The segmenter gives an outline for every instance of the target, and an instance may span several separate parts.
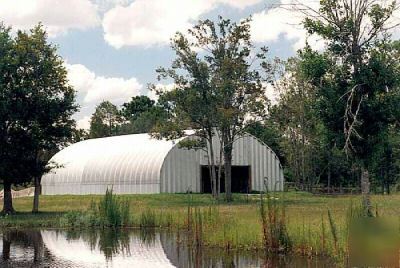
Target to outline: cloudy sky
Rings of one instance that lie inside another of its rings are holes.
[[[208,18],[216,19],[218,15],[238,21],[252,15],[252,38],[257,44],[270,46],[271,57],[277,56],[285,58],[294,54],[297,49],[304,45],[306,35],[299,25],[300,18],[274,7],[289,0],[0,0],[0,20],[16,29],[29,29],[40,21],[45,25],[51,42],[58,45],[60,53],[66,62],[70,82],[78,92],[78,99],[81,109],[75,116],[80,127],[87,127],[90,116],[93,112],[95,105],[104,100],[108,100],[119,105],[136,95],[148,93],[147,84],[156,82],[155,69],[160,66],[169,66],[174,56],[169,46],[169,40],[176,31],[184,31],[200,19]],[[313,4],[317,1],[307,0]]]

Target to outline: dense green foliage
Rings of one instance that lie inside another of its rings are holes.
[[[187,34],[179,33],[172,39],[172,49],[176,52],[176,57],[170,68],[159,68],[157,71],[160,79],[170,79],[174,81],[175,89],[171,92],[160,92],[161,96],[167,100],[171,109],[171,115],[160,128],[160,133],[170,138],[171,134],[186,135],[183,131],[185,127],[190,126],[196,130],[196,134],[209,145],[205,147],[208,154],[211,168],[212,195],[219,197],[219,185],[215,170],[215,165],[218,154],[223,156],[223,160],[225,181],[225,199],[231,200],[231,172],[233,143],[253,122],[258,120],[266,114],[267,101],[264,92],[263,82],[269,81],[271,73],[271,66],[266,60],[267,48],[262,48],[258,50],[253,45],[250,34],[250,18],[236,23],[220,17],[216,23],[210,20],[199,21]],[[212,142],[218,142],[222,152],[214,152]],[[218,141],[213,140],[213,136],[218,136]]]
[[[342,187],[357,187],[361,179],[371,180],[374,189],[381,188],[383,192],[388,192],[399,180],[399,162],[395,160],[399,153],[400,86],[399,43],[393,40],[388,30],[395,26],[391,20],[393,12],[399,7],[395,0],[386,2],[342,0],[338,1],[320,1],[321,8],[316,10],[302,4],[296,5],[294,9],[308,15],[304,22],[305,29],[311,34],[318,35],[326,43],[326,48],[321,51],[314,50],[308,45],[299,51],[297,56],[284,63],[284,69],[275,85],[280,94],[280,100],[270,111],[267,125],[272,125],[271,134],[276,128],[281,135],[279,146],[273,146],[279,150],[285,165],[286,178],[300,188],[311,189],[319,185]],[[277,144],[275,137],[270,136],[266,143]],[[258,130],[255,135],[263,135]]]
[[[1,51],[0,64],[0,177],[3,182],[5,190],[4,206],[3,211],[7,213],[13,212],[10,191],[11,184],[35,180],[35,185],[39,185],[41,175],[50,170],[54,165],[47,163],[53,153],[71,137],[73,129],[75,123],[71,117],[77,109],[75,102],[75,91],[67,83],[67,72],[62,59],[57,53],[55,46],[47,42],[47,35],[40,24],[28,32],[18,31],[14,38],[10,33],[10,29],[0,25],[0,47]],[[37,198],[33,210],[37,211],[38,202]],[[38,197],[38,190],[35,196]]]
[[[124,103],[120,108],[108,101],[104,101],[97,106],[95,111],[91,117],[89,135],[90,138],[97,138],[128,134],[147,133],[151,132],[158,123],[166,117],[166,112],[161,105],[152,100],[146,96],[145,95],[132,97],[131,101]]]
[[[120,126],[122,119],[118,109],[115,105],[108,101],[104,101],[98,105],[95,110],[91,118],[90,125],[90,132],[89,134],[91,138],[97,138],[118,135]]]

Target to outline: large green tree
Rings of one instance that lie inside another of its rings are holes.
[[[19,156],[23,154],[21,147],[14,147],[14,144],[23,138],[23,132],[17,125],[16,114],[12,113],[12,104],[11,100],[14,98],[13,83],[13,76],[17,69],[14,61],[15,53],[15,42],[11,36],[9,27],[8,29],[2,24],[0,24],[0,80],[0,149],[0,180],[2,181],[4,193],[4,198],[3,213],[10,213],[14,212],[11,193],[11,186],[13,182],[18,182],[23,179],[26,179],[22,173],[20,168],[25,164],[18,161]]]
[[[90,138],[99,138],[103,137],[114,136],[120,134],[120,128],[122,123],[122,119],[120,111],[118,110],[117,106],[108,101],[103,101],[96,107],[95,111],[91,117],[89,134]]]
[[[209,67],[204,60],[198,58],[197,53],[192,51],[187,39],[182,34],[178,34],[171,45],[176,52],[177,56],[171,69],[158,68],[159,78],[172,78],[175,84],[174,89],[170,91],[166,91],[158,90],[160,97],[160,102],[167,114],[166,118],[157,124],[155,130],[158,136],[173,139],[187,135],[186,129],[193,129],[194,133],[198,138],[188,143],[180,145],[186,148],[202,149],[206,151],[210,174],[212,195],[217,198],[219,194],[219,184],[216,172],[216,155],[214,148],[216,129],[215,130],[217,114],[215,96],[215,89],[211,84],[211,76]],[[158,91],[154,86],[152,89]]]
[[[155,127],[160,120],[164,120],[166,117],[166,112],[160,104],[155,101],[144,95],[132,97],[130,101],[123,104],[122,106],[121,113],[125,120],[125,121],[121,127],[121,132],[124,134],[149,133],[152,132]]]
[[[2,69],[1,72],[3,79],[8,79],[8,83],[1,87],[1,129],[1,147],[3,151],[0,176],[3,180],[5,193],[3,213],[13,213],[10,185],[16,183],[22,180],[34,180],[35,192],[33,212],[38,211],[41,176],[53,167],[47,163],[52,154],[61,147],[72,134],[74,122],[71,116],[77,109],[75,102],[75,91],[68,85],[67,74],[62,58],[58,55],[56,47],[48,43],[46,34],[41,25],[39,25],[28,32],[18,31],[16,37],[11,40],[12,45],[9,52],[12,56],[12,62],[7,66],[8,70]],[[7,36],[7,31],[3,27],[2,32],[3,36]]]
[[[196,122],[210,142],[214,129],[218,134],[222,150],[225,175],[225,197],[227,201],[232,201],[231,186],[231,172],[233,143],[248,127],[253,121],[258,120],[265,115],[266,107],[266,99],[263,84],[267,77],[260,72],[260,66],[264,68],[269,75],[271,71],[270,66],[265,60],[267,51],[264,47],[258,51],[253,47],[250,36],[250,28],[249,19],[237,23],[221,18],[216,22],[209,20],[201,21],[190,30],[188,36],[178,33],[173,40],[172,45],[177,57],[170,69],[159,69],[158,71],[163,78],[172,78],[182,99],[186,99],[186,103],[182,103],[180,109],[184,111],[190,124]]]
[[[215,137],[216,132],[215,125],[215,108],[211,89],[207,83],[203,84],[194,81],[192,82],[185,82],[186,86],[182,85],[178,86],[173,90],[162,94],[161,99],[164,104],[165,110],[170,111],[165,120],[160,121],[156,126],[155,130],[160,136],[174,139],[175,138],[194,134],[198,138],[192,139],[185,143],[181,142],[179,146],[190,149],[201,149],[207,154],[207,158],[211,182],[211,186],[212,196],[219,198],[220,186],[221,168],[217,178],[216,167],[217,155],[214,149],[216,141]],[[187,129],[192,129],[194,133],[186,132]]]
[[[313,69],[308,66],[308,62],[303,60],[304,54],[310,52],[309,47],[299,52],[299,56],[288,59],[286,62],[283,62],[279,78],[274,84],[275,89],[279,94],[279,101],[271,107],[266,126],[269,126],[270,131],[275,128],[279,138],[275,139],[279,145],[276,150],[280,155],[281,160],[285,168],[285,177],[287,181],[293,182],[299,189],[313,190],[314,186],[325,183],[329,192],[332,185],[339,186],[344,184],[352,183],[349,179],[346,183],[342,179],[348,176],[348,162],[343,151],[331,142],[331,134],[328,129],[324,126],[323,121],[320,116],[320,110],[318,104],[317,88],[309,78],[311,74],[317,73],[325,68],[326,63],[323,57],[315,59],[311,62],[321,68]],[[273,139],[266,144],[274,144]]]
[[[123,104],[121,112],[124,117],[131,122],[138,118],[141,114],[150,111],[155,105],[155,101],[144,95],[142,95],[138,96],[132,97],[130,101]]]
[[[305,27],[309,33],[319,35],[326,42],[327,48],[324,53],[315,52],[310,50],[303,54],[303,59],[309,69],[309,79],[317,87],[321,116],[325,125],[332,135],[333,143],[342,146],[347,153],[359,167],[361,172],[361,188],[363,193],[365,213],[371,215],[371,207],[368,194],[370,185],[369,179],[375,152],[382,144],[381,138],[388,132],[391,125],[398,119],[399,103],[398,93],[399,79],[399,63],[393,56],[393,51],[388,30],[396,25],[390,22],[397,7],[397,1],[355,0],[320,1],[320,9],[316,10],[304,5],[297,5],[296,9],[308,15],[304,22]]]
[[[108,101],[104,101],[99,104],[91,117],[89,135],[90,138],[97,138],[128,134],[149,133],[153,130],[159,121],[165,119],[166,115],[164,108],[153,100],[146,96],[142,95],[130,98],[131,100],[123,104],[120,108]]]
[[[272,107],[271,112],[271,119],[276,122],[282,135],[281,144],[285,157],[288,174],[298,188],[305,189],[310,189],[317,182],[321,172],[326,164],[322,161],[323,155],[324,130],[315,110],[316,92],[315,87],[308,82],[304,77],[300,69],[301,66],[297,58],[290,58],[285,65],[284,72],[279,80],[275,83],[275,87],[280,96],[278,104]]]

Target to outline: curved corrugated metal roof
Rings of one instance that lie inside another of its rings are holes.
[[[160,170],[165,157],[172,148],[176,145],[177,141],[171,141],[154,139],[148,134],[134,134],[132,135],[127,135],[87,140],[76,143],[62,150],[53,157],[50,161],[62,166],[43,177],[42,184],[51,186],[55,183],[59,183],[87,185],[94,185],[98,184],[107,185],[116,185],[135,184],[140,185],[160,183]]]

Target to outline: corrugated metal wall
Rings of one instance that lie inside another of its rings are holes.
[[[42,178],[42,192],[47,195],[64,194],[104,194],[107,188],[113,188],[114,192],[122,194],[133,193],[185,192],[189,190],[195,192],[201,192],[201,165],[208,165],[206,152],[200,150],[196,151],[178,148],[177,141],[154,140],[148,134],[138,134],[88,140],[74,144],[57,153],[51,161],[63,166]],[[233,155],[233,165],[239,165],[251,166],[251,190],[264,190],[264,178],[268,178],[269,189],[283,190],[283,173],[279,161],[274,153],[266,146],[250,135],[246,135],[234,142]],[[219,148],[219,143],[216,136],[214,143],[214,148],[218,164]]]
[[[265,190],[264,183],[265,178],[268,183],[268,189],[279,191],[283,190],[283,171],[279,160],[275,154],[270,148],[259,141],[251,135],[246,135],[234,141],[232,164],[239,166],[250,166],[251,170],[251,190],[256,191],[260,191]],[[201,165],[208,165],[208,161],[206,152],[199,150],[187,150],[176,146],[168,153],[161,169],[160,182],[161,180],[161,192],[185,192],[189,190],[195,192],[201,192]],[[213,145],[216,156],[216,162],[219,163],[219,143],[216,137]]]

